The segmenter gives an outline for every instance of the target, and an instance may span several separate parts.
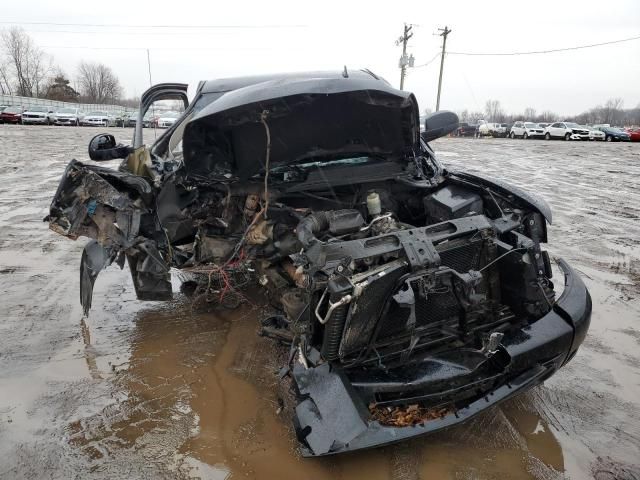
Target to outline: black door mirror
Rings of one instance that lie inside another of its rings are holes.
[[[431,115],[425,119],[425,131],[420,135],[425,142],[431,141],[448,134],[458,128],[459,124],[458,116],[454,113],[449,111],[440,111]]]
[[[117,144],[114,136],[110,134],[99,134],[92,138],[89,144],[88,152],[91,160],[98,161],[102,161],[116,159],[125,159],[133,149],[131,147]]]

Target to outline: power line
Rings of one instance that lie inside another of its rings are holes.
[[[417,65],[413,68],[416,68],[425,67],[429,65],[439,57],[441,53],[439,52],[437,52],[434,56],[433,58],[432,58],[427,62],[423,64]]]
[[[129,28],[181,28],[222,29],[258,29],[281,28],[304,28],[308,25],[265,24],[245,25],[175,25],[167,24],[161,25],[142,25],[120,24],[101,24],[79,23],[34,22],[22,22],[0,21],[0,24],[23,25],[38,25],[61,26],[92,27],[106,27]]]
[[[529,55],[553,53],[583,49],[601,46],[626,42],[640,39],[640,36],[631,37],[622,39],[605,42],[556,49],[522,52],[504,52],[500,53],[468,52],[448,52],[449,55],[479,56],[506,56]]]

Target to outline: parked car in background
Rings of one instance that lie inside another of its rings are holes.
[[[487,126],[486,130],[488,131],[488,135],[489,135],[495,138],[502,137],[504,137],[506,133],[505,128],[506,130],[506,124],[496,123],[487,123],[486,126]]]
[[[81,125],[88,126],[103,126],[107,127],[114,124],[113,117],[105,111],[93,111],[86,114],[81,121]]]
[[[640,142],[640,127],[636,127],[634,128],[627,128],[626,131],[629,135],[630,137],[630,141],[635,142]]]
[[[609,142],[616,141],[631,141],[630,135],[621,128],[613,127],[599,127],[597,128],[605,134],[605,140]]]
[[[125,126],[130,127],[135,127],[137,123],[137,117],[138,113],[139,112],[136,111],[129,113],[126,115]]]
[[[545,129],[545,138],[549,140],[554,138],[568,140],[589,140],[589,133],[587,129],[573,122],[557,122],[552,124]]]
[[[543,122],[542,123],[538,123],[538,125],[544,129],[548,127],[551,123]]]
[[[518,121],[511,127],[510,138],[520,137],[524,139],[533,138],[544,138],[544,129],[537,124],[532,122],[528,122]]]
[[[157,122],[157,128],[168,128],[172,126],[177,120],[181,115],[180,113],[176,112],[165,112],[158,117]]]
[[[61,108],[53,114],[52,120],[55,125],[68,125],[79,126],[84,113],[78,108]]]
[[[0,122],[3,123],[19,124],[22,120],[22,114],[23,110],[22,107],[16,106],[9,106],[4,109],[0,114]]]
[[[580,126],[583,128],[587,130],[588,132],[589,140],[605,141],[605,133],[595,128],[586,126]]]
[[[472,124],[465,122],[460,122],[458,128],[454,131],[453,136],[462,137],[472,137],[476,135],[477,126],[476,124]]]
[[[52,124],[52,120],[54,111],[52,107],[42,106],[34,106],[32,107],[26,108],[22,114],[22,125],[35,124],[41,124],[48,125]]]
[[[493,137],[500,138],[505,138],[509,135],[511,126],[505,123],[494,123],[492,128],[490,128],[490,132]]]

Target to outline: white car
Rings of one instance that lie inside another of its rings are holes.
[[[606,134],[602,131],[597,129],[597,128],[585,126],[580,126],[583,128],[587,130],[588,132],[589,140],[605,141]]]
[[[109,127],[113,122],[111,115],[104,111],[94,111],[87,113],[81,120],[79,124],[89,126],[102,126]]]
[[[61,108],[54,113],[52,120],[55,125],[72,125],[76,126],[80,125],[81,120],[84,116],[82,112],[77,108]]]
[[[573,122],[555,122],[547,127],[545,130],[545,139],[549,140],[555,138],[567,140],[589,140],[589,131],[585,128]]]
[[[177,112],[168,112],[161,114],[157,120],[157,128],[168,128],[172,126],[177,120],[181,114]]]
[[[44,124],[49,125],[52,123],[53,111],[52,107],[40,106],[34,106],[26,109],[22,114],[22,125],[33,124]]]
[[[510,138],[520,137],[524,139],[533,138],[544,138],[545,134],[544,129],[537,124],[532,122],[516,121],[512,127],[510,133]]]

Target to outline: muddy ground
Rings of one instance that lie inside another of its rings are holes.
[[[171,478],[384,479],[451,478],[460,479],[555,478],[640,479],[640,442],[640,144],[616,144],[506,140],[442,139],[433,144],[448,166],[489,173],[543,194],[553,207],[554,221],[549,230],[551,254],[564,258],[580,270],[593,296],[594,310],[590,332],[575,360],[540,387],[447,432],[376,450],[312,460],[299,458],[288,418],[279,409],[273,345],[256,334],[258,309],[206,313],[195,311],[179,295],[173,303],[137,302],[128,273],[111,266],[97,280],[91,314],[83,319],[79,303],[78,269],[83,240],[74,242],[50,232],[42,221],[68,159],[86,160],[87,142],[98,131],[88,128],[0,126],[0,478]],[[132,130],[112,129],[119,140],[128,141]]]

